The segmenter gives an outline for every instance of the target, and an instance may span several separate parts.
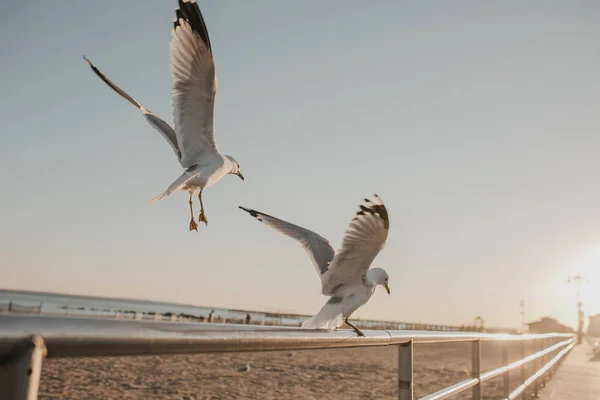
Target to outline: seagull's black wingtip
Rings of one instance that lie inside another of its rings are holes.
[[[174,29],[179,25],[178,20],[182,18],[186,20],[194,32],[196,32],[204,42],[208,49],[212,52],[212,50],[207,28],[201,12],[197,3],[195,0],[179,0],[178,3],[179,9],[176,10],[176,20],[174,24]]]
[[[256,218],[260,217],[259,216],[259,213],[257,211],[243,207],[244,206],[237,206],[241,209],[247,212],[252,216]]]
[[[88,58],[84,55],[83,54],[83,58],[84,60],[91,69],[99,76],[104,80],[103,75]]]
[[[385,205],[382,201],[377,194],[375,194],[376,202],[365,198],[365,204],[361,204],[359,207],[359,211],[355,214],[353,221],[364,215],[369,214],[376,214],[382,219],[384,223],[385,229],[389,229],[389,216]]]

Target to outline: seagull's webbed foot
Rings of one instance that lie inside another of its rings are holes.
[[[204,222],[206,226],[208,223],[208,221],[205,215],[204,210],[201,210],[201,212],[199,216],[199,222]]]
[[[202,191],[200,191],[198,196],[200,203],[201,211],[199,217],[199,222],[204,222],[206,226],[208,223],[208,221],[205,215],[202,198]]]
[[[364,333],[363,332],[348,321],[348,318],[345,318],[345,323],[349,326],[356,332],[359,337],[365,337]]]
[[[194,221],[193,209],[192,194],[190,191],[190,196],[189,203],[191,219],[190,221],[189,228],[190,231],[195,230],[197,233],[198,231],[198,224]]]

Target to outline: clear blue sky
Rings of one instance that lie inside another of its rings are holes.
[[[204,193],[209,222],[198,234],[188,232],[187,194],[176,194],[154,205],[147,202],[180,175],[180,168],[170,148],[133,107],[96,78],[81,58],[84,53],[104,72],[147,107],[171,122],[169,43],[176,1],[71,1],[7,2],[0,13],[0,118],[0,180],[2,184],[0,216],[0,287],[82,294],[141,298],[227,307],[316,312],[323,302],[317,277],[300,245],[249,218],[236,207],[242,204],[300,224],[329,238],[336,248],[361,198],[377,193],[386,201],[392,222],[389,241],[374,263],[390,272],[392,296],[379,289],[371,302],[357,313],[358,317],[445,323],[470,323],[478,314],[493,326],[518,326],[520,298],[526,299],[528,320],[549,314],[575,325],[574,294],[565,282],[568,275],[578,271],[598,279],[600,267],[600,3],[594,1],[532,2],[334,1],[200,1],[212,42],[219,81],[216,109],[216,136],[221,150],[239,159],[247,181],[230,175]]]

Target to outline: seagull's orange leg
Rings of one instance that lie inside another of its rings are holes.
[[[365,336],[363,332],[348,321],[348,318],[345,318],[345,323],[352,328],[357,333],[359,337],[363,337]]]
[[[190,231],[195,230],[197,233],[198,229],[197,231],[198,226],[194,219],[193,212],[193,201],[192,203],[193,196],[192,198],[193,194],[194,193],[190,192],[189,207],[190,205],[191,220],[189,225],[189,229]]]
[[[201,210],[199,217],[199,222],[204,222],[207,226],[208,222],[207,219],[205,215],[202,199],[202,190],[200,190],[198,197],[200,202]]]

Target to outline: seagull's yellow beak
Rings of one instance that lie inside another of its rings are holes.
[[[384,282],[383,285],[386,290],[388,294],[391,294],[389,287],[387,282]]]
[[[240,179],[245,180],[245,179],[242,173],[238,171],[236,174],[239,178],[240,176]]]

